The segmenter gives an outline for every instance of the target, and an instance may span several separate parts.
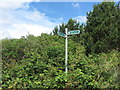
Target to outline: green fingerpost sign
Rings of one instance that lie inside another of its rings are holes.
[[[68,35],[79,34],[81,32],[78,30],[74,30],[72,31],[68,31]]]

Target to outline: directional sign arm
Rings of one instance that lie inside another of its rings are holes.
[[[64,33],[58,32],[58,35],[64,37],[66,36]]]
[[[68,34],[69,35],[79,34],[81,32],[78,30],[72,30],[74,31],[69,31]]]

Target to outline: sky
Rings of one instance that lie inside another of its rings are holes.
[[[81,23],[85,23],[87,19],[86,18],[86,12],[90,12],[93,8],[93,4],[97,4],[101,2],[95,2],[94,0],[89,2],[86,0],[86,2],[76,2],[76,0],[72,0],[69,2],[53,2],[56,0],[51,0],[53,1],[49,2],[46,0],[43,1],[45,2],[38,0],[20,0],[22,1],[16,0],[11,0],[11,2],[8,1],[10,0],[1,0],[0,5],[0,39],[9,38],[20,38],[21,36],[25,36],[29,34],[34,34],[32,35],[38,36],[42,34],[40,33],[47,33],[49,34],[53,30],[55,26],[59,26],[59,25],[64,22],[65,24],[70,18],[75,19]]]

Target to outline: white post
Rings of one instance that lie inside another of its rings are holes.
[[[67,53],[68,55],[67,49],[68,45],[68,41],[67,34],[68,30],[69,29],[65,28],[66,37],[64,38],[66,38],[65,43],[65,70],[66,74],[68,71],[67,62],[68,56]]]

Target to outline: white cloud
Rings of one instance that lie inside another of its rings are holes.
[[[42,13],[39,11],[35,9],[29,10],[29,3],[31,2],[25,3],[27,2],[17,2],[13,3],[9,2],[5,2],[0,3],[0,9],[1,13],[0,18],[0,37],[1,35],[0,39],[7,38],[5,37],[10,38],[20,38],[21,36],[25,36],[29,33],[34,35],[37,36],[41,34],[42,33],[50,33],[53,29],[56,24],[50,21],[48,17],[43,13]],[[32,0],[26,0],[29,1],[34,1]]]
[[[20,38],[21,36],[25,36],[29,33],[30,34],[34,34],[32,35],[39,36],[42,32],[43,34],[43,29],[44,31],[44,33],[50,33],[51,28],[37,25],[27,24],[14,24],[13,23],[12,28],[8,29],[7,33],[11,36],[14,36],[14,38]]]
[[[78,3],[72,3],[72,5],[75,9],[76,8],[80,7],[80,4]]]
[[[0,2],[0,8],[5,8],[10,9],[8,8],[13,9],[14,9],[22,7],[22,8],[27,7],[28,7],[27,4],[28,3],[20,2]]]
[[[60,17],[61,22],[63,19],[63,17]]]
[[[79,22],[81,23],[85,23],[87,19],[86,16],[78,16],[73,19],[75,19]]]
[[[8,10],[8,8],[12,9],[21,8],[29,8],[29,3],[34,2],[40,2],[42,0],[0,0],[0,8],[7,8]]]
[[[1,2],[40,2],[42,0],[1,0]]]

